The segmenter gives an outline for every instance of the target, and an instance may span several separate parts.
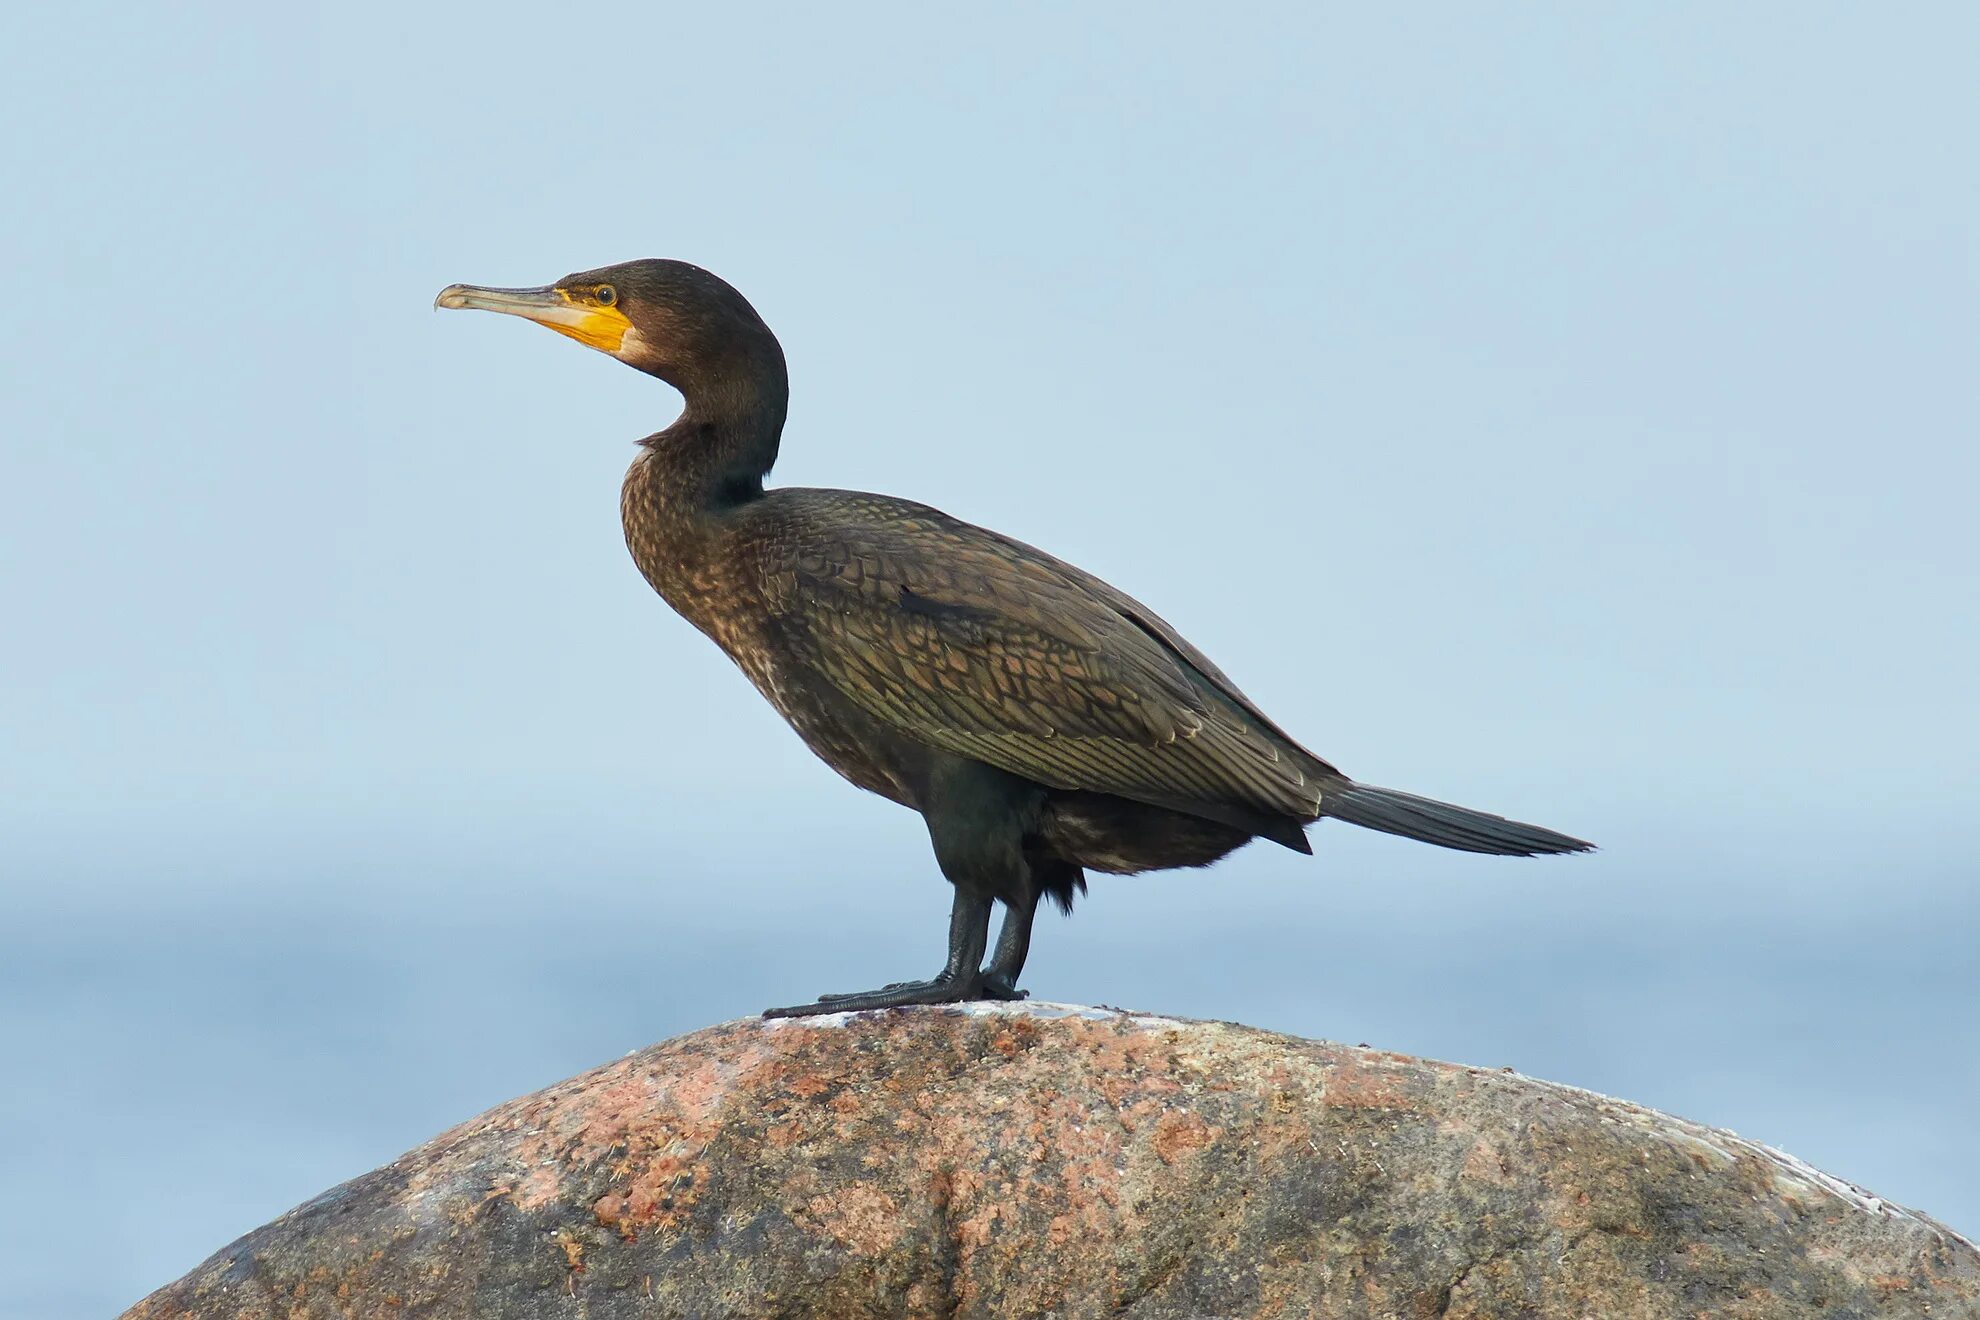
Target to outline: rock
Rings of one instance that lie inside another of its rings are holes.
[[[1516,1075],[1279,1036],[1242,1027],[1049,1005],[1002,1005],[725,1024],[663,1043],[495,1109],[251,1233],[126,1313],[127,1317],[782,1317],[1365,1317],[1980,1316],[1980,1252],[1948,1229],[1748,1140],[1601,1096]]]

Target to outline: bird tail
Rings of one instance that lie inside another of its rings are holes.
[[[1489,854],[1524,856],[1592,851],[1595,845],[1548,829],[1390,789],[1355,783],[1324,795],[1319,814],[1362,827],[1458,850]]]

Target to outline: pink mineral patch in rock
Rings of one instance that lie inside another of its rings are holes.
[[[1509,1179],[1504,1157],[1497,1146],[1488,1140],[1480,1139],[1472,1143],[1465,1156],[1462,1168],[1465,1177],[1502,1185]]]
[[[1166,1164],[1173,1164],[1187,1155],[1200,1151],[1215,1138],[1218,1132],[1194,1113],[1166,1114],[1158,1123],[1152,1143],[1154,1152]]]
[[[535,1210],[550,1204],[555,1200],[560,1190],[562,1181],[559,1172],[554,1168],[539,1167],[529,1171],[515,1188],[513,1195],[518,1208],[525,1210]]]
[[[900,1205],[890,1196],[870,1184],[854,1183],[831,1194],[815,1196],[805,1205],[812,1222],[836,1242],[864,1256],[880,1256],[897,1244],[903,1232]]]

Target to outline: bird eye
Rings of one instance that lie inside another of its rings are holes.
[[[617,296],[614,287],[610,285],[603,285],[598,287],[595,293],[596,300],[600,305],[609,307],[616,303]]]

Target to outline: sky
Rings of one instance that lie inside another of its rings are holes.
[[[431,313],[445,283],[530,284],[641,255],[692,259],[736,283],[783,339],[794,399],[775,481],[908,495],[1051,549],[1161,610],[1301,741],[1358,777],[1544,823],[1603,844],[1593,858],[1480,859],[1323,824],[1311,859],[1259,845],[1206,872],[1100,879],[1072,921],[1042,917],[1026,981],[1038,997],[1221,1019],[1540,1075],[1732,1128],[1980,1236],[1980,975],[1977,438],[1980,434],[1980,175],[1970,166],[1979,19],[1969,6],[1612,5],[1397,11],[1376,7],[1018,6],[407,6],[10,7],[0,19],[0,219],[14,311],[0,326],[0,1133],[0,1318],[109,1315],[273,1215],[487,1107],[652,1041],[792,1000],[934,970],[949,900],[914,816],[838,781],[632,569],[615,515],[631,444],[678,409],[666,386],[520,321]]]

